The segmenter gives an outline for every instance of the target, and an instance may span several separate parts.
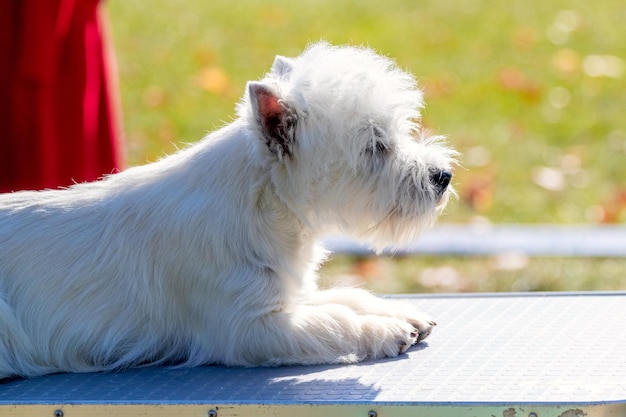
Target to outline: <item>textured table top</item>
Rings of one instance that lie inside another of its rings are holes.
[[[346,366],[320,366],[240,369],[208,366],[192,369],[149,368],[122,373],[52,375],[29,380],[0,381],[0,406],[48,404],[273,404],[277,405],[298,404],[381,404],[428,405],[462,403],[503,404],[626,404],[626,293],[566,293],[411,296],[410,300],[433,316],[439,324],[428,339],[397,358]]]

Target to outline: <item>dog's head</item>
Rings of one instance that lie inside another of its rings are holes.
[[[422,134],[418,122],[423,104],[422,94],[411,75],[399,69],[394,62],[365,48],[335,47],[319,43],[308,48],[302,55],[293,59],[277,57],[270,73],[262,81],[249,83],[246,95],[239,106],[239,117],[247,118],[262,139],[261,149],[271,160],[272,181],[279,196],[300,218],[302,222],[324,232],[341,232],[369,242],[377,248],[403,244],[431,225],[448,200],[455,154],[439,137],[429,138]]]

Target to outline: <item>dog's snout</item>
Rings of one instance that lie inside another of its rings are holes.
[[[450,183],[452,177],[452,173],[448,170],[436,170],[431,173],[430,180],[433,185],[435,185],[442,193],[447,188]]]

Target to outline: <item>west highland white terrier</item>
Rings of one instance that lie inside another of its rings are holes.
[[[317,43],[296,58],[277,57],[269,73],[261,81],[249,83],[237,110],[238,119],[196,144],[159,161],[111,175],[98,182],[77,184],[64,190],[24,191],[0,195],[0,378],[62,372],[89,372],[161,364],[188,366],[219,364],[231,366],[270,366],[288,364],[354,363],[361,360],[396,356],[427,336],[435,323],[408,304],[381,298],[356,288],[317,289],[315,273],[327,254],[317,241],[328,234],[347,234],[378,249],[402,245],[433,224],[448,198],[455,153],[439,138],[424,137],[418,123],[423,100],[414,78],[391,61],[368,49]]]

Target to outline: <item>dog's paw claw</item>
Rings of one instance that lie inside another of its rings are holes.
[[[433,323],[431,324],[429,321],[429,326],[427,327],[423,327],[419,329],[419,334],[415,343],[417,343],[423,340],[430,335],[431,332],[433,328],[437,324]]]
[[[409,319],[408,322],[413,326],[416,331],[417,335],[416,339],[414,343],[415,344],[423,340],[431,334],[433,327],[437,325],[434,321],[428,318],[423,319]]]

